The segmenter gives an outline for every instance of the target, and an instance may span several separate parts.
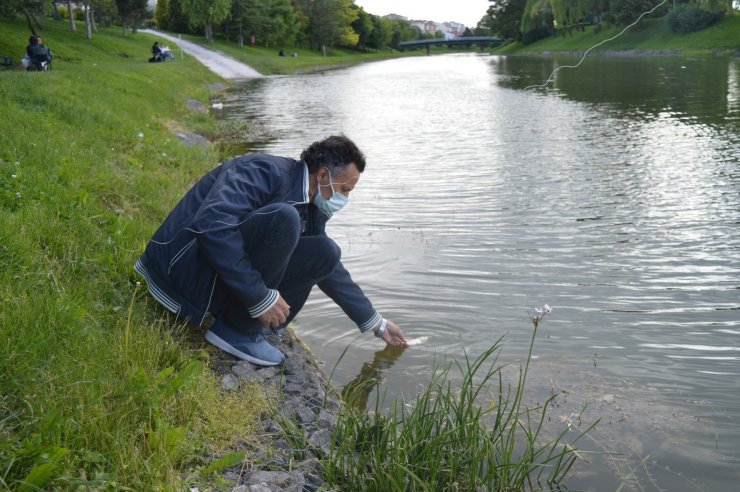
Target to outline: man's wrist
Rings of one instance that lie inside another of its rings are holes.
[[[374,332],[375,336],[381,338],[387,328],[387,321],[384,317],[382,319],[379,326]]]

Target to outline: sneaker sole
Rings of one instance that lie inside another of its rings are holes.
[[[256,365],[267,366],[275,366],[280,364],[284,361],[276,362],[263,360],[240,351],[218,336],[209,330],[206,332],[204,337],[208,342],[222,350],[240,359],[247,361]]]

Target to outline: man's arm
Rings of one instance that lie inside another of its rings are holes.
[[[337,266],[330,276],[318,283],[318,287],[340,307],[352,321],[356,323],[362,332],[375,328],[380,324],[382,317],[373,307],[370,301],[359,286],[353,281],[348,271],[344,267],[340,261]]]
[[[399,326],[390,320],[386,320],[373,308],[372,304],[361,289],[352,279],[349,273],[340,262],[332,274],[324,280],[318,283],[319,288],[337,304],[358,326],[362,332],[372,330],[388,344],[396,346],[409,346]]]

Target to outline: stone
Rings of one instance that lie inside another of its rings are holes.
[[[201,135],[196,133],[179,131],[175,131],[174,134],[188,147],[204,146],[208,146],[210,143],[208,139]]]
[[[238,377],[248,382],[256,378],[256,371],[255,367],[251,364],[244,362],[233,365],[231,369],[232,373]]]
[[[323,485],[324,481],[319,475],[312,472],[308,472],[303,475],[305,475],[306,483],[304,486],[304,490],[313,491],[317,490]]]
[[[315,413],[307,407],[299,407],[295,412],[296,420],[304,427],[309,424],[315,423],[317,418]]]
[[[238,386],[238,378],[233,374],[225,374],[222,378],[222,384],[224,388],[230,391],[236,389]]]
[[[336,415],[322,408],[319,413],[318,424],[319,428],[324,429],[332,429],[336,426],[337,420]]]
[[[295,383],[289,383],[284,387],[283,391],[288,394],[299,394],[303,392],[304,388],[299,385]]]
[[[199,112],[207,112],[207,108],[205,104],[197,100],[190,98],[189,97],[186,101],[186,106],[190,109]]]
[[[278,490],[301,492],[305,483],[305,478],[303,472],[299,471],[284,472],[280,471],[256,471],[251,474],[248,481],[253,484],[263,484],[271,490],[276,490],[272,487],[278,487]]]
[[[325,457],[329,455],[331,451],[332,433],[327,429],[320,429],[309,437],[308,444],[314,449],[320,453],[320,457]]]
[[[273,492],[273,490],[263,483],[259,483],[261,484],[254,484],[250,485],[248,489],[245,488],[244,490],[250,492]]]
[[[293,375],[303,373],[305,365],[299,358],[295,357],[291,357],[286,360],[283,366],[283,374],[288,375]]]

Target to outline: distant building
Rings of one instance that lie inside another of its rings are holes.
[[[462,36],[465,30],[465,25],[461,23],[453,22],[445,22],[437,24],[437,30],[443,32],[445,35],[445,39],[453,39]]]
[[[456,22],[443,22],[439,23],[434,21],[415,19],[409,19],[404,16],[396,14],[389,14],[383,17],[392,20],[400,20],[407,21],[411,25],[418,28],[422,34],[429,34],[433,35],[441,31],[444,35],[444,39],[454,39],[462,36],[466,28],[464,24]]]
[[[437,30],[437,23],[432,21],[420,20],[410,20],[410,24],[420,29],[422,33],[435,34]]]

